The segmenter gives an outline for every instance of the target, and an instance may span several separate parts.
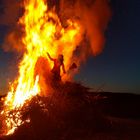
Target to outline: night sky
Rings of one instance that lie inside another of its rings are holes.
[[[106,37],[106,43],[103,52],[99,55],[95,57],[90,57],[85,64],[82,65],[80,69],[80,73],[75,76],[75,80],[93,88],[93,90],[98,91],[126,92],[136,93],[140,94],[140,54],[139,56],[140,48],[140,15],[139,17],[140,11],[140,0],[111,0],[112,13],[112,17],[105,35]],[[17,73],[17,69],[16,62],[18,58],[14,53],[10,52],[4,52],[0,47],[0,94],[6,93],[6,90],[8,86],[8,82],[14,79]],[[9,28],[8,25],[0,24],[0,44],[2,44],[5,36]],[[3,13],[3,8],[0,2],[0,18]]]

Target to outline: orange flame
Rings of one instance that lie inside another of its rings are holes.
[[[23,26],[24,35],[21,39],[25,47],[25,51],[22,60],[19,65],[19,75],[18,77],[11,86],[11,89],[7,96],[5,100],[5,107],[1,114],[5,115],[5,120],[6,126],[4,134],[8,135],[14,133],[15,129],[24,123],[21,118],[21,113],[18,111],[14,114],[14,118],[11,117],[10,114],[11,111],[16,110],[20,110],[23,106],[27,105],[30,100],[35,96],[41,94],[41,88],[39,82],[40,78],[39,74],[35,76],[35,67],[37,62],[40,57],[43,57],[47,59],[47,51],[52,57],[56,58],[58,54],[63,54],[65,59],[65,64],[66,70],[69,68],[74,50],[75,50],[77,45],[81,42],[82,38],[82,34],[83,32],[80,23],[77,21],[73,21],[69,19],[67,22],[67,28],[62,27],[61,23],[54,9],[49,11],[47,5],[44,0],[25,0],[24,2],[25,12],[23,16],[19,20],[19,24]],[[53,63],[48,60],[48,61],[48,66],[43,66],[51,68]],[[68,74],[65,77],[66,80],[69,77]],[[27,122],[31,121],[28,118],[26,121]]]

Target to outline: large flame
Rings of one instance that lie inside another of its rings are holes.
[[[5,100],[5,107],[1,114],[5,116],[4,121],[6,125],[4,134],[6,135],[13,134],[16,128],[24,123],[21,118],[20,109],[27,105],[32,98],[37,95],[41,95],[41,85],[39,84],[40,78],[39,74],[35,75],[35,69],[37,61],[41,57],[48,59],[47,57],[47,51],[52,57],[56,58],[59,54],[63,54],[65,61],[64,60],[66,71],[70,66],[73,53],[77,45],[81,42],[82,36],[82,30],[80,24],[76,21],[70,20],[72,19],[67,20],[67,27],[64,28],[61,24],[59,18],[55,12],[55,8],[49,11],[47,5],[44,0],[25,0],[24,2],[25,12],[23,16],[19,20],[18,24],[22,25],[23,30],[25,35],[21,37],[22,42],[25,47],[25,51],[23,55],[23,59],[21,61],[19,65],[19,75],[13,83],[10,88],[10,90]],[[51,68],[53,64],[48,60],[48,66],[43,66]],[[13,117],[10,115],[13,110],[15,112]],[[26,123],[30,121],[27,117]],[[69,76],[66,74],[65,78]]]

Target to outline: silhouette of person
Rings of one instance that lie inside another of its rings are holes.
[[[64,58],[62,54],[59,54],[57,59],[52,58],[48,52],[47,54],[50,60],[54,62],[54,65],[51,71],[53,75],[53,77],[52,75],[53,80],[57,81],[61,81],[60,70],[61,66],[64,74],[65,72],[66,74],[64,63],[63,64]]]

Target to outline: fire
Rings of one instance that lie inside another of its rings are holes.
[[[19,20],[18,24],[20,24],[25,35],[21,37],[22,42],[25,46],[25,50],[23,56],[23,58],[19,64],[19,75],[16,79],[11,85],[10,89],[4,103],[4,109],[1,113],[1,115],[4,115],[4,123],[6,124],[4,130],[5,130],[4,135],[13,134],[17,127],[27,122],[31,122],[28,117],[26,121],[22,121],[22,118],[20,110],[25,106],[27,106],[30,101],[34,96],[39,95],[41,96],[41,86],[40,82],[41,78],[39,74],[35,76],[35,69],[37,61],[41,57],[48,59],[47,52],[53,57],[56,58],[59,54],[63,54],[65,59],[64,63],[67,71],[71,64],[71,60],[73,55],[74,50],[75,50],[77,45],[81,42],[82,38],[82,29],[80,23],[71,19],[67,20],[67,27],[64,28],[61,23],[59,18],[55,12],[55,9],[49,10],[47,4],[44,0],[25,0],[24,5],[25,11],[23,16]],[[48,67],[51,69],[52,65],[53,65],[51,61],[47,60],[49,65],[43,67]],[[69,77],[66,73],[65,80]],[[11,116],[11,112],[13,112],[12,114]]]

